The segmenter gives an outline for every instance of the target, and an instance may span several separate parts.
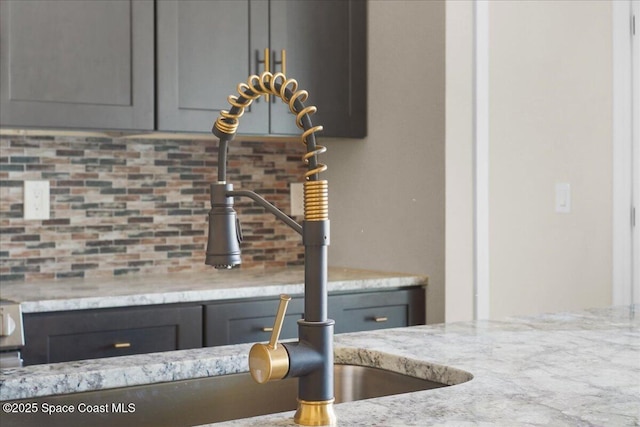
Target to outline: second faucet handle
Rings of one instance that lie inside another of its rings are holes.
[[[287,352],[283,345],[278,345],[278,341],[283,325],[287,307],[291,299],[289,295],[281,294],[280,300],[270,340],[268,344],[254,344],[249,353],[249,367],[251,375],[256,382],[263,383],[272,380],[285,378],[289,370],[289,360]]]
[[[291,296],[284,294],[280,294],[280,300],[276,315],[272,332],[268,346],[272,349],[276,349],[278,344],[279,337],[282,329],[288,305],[291,300]]]

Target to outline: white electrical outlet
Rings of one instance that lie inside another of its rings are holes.
[[[49,181],[24,181],[24,207],[23,211],[25,220],[46,220],[50,218],[50,186]]]
[[[299,216],[304,215],[304,208],[303,183],[290,183],[291,216]]]

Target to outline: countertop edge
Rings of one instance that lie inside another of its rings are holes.
[[[638,410],[638,379],[640,375],[640,319],[637,315],[640,305],[592,309],[509,319],[460,322],[341,334],[335,336],[335,358],[336,362],[377,367],[439,381],[454,386],[340,404],[335,407],[341,422],[351,426],[381,425],[430,425],[455,426],[482,423],[494,425],[637,425],[640,420]],[[5,400],[169,381],[247,371],[247,354],[250,344],[237,345],[25,367],[0,370],[0,400]],[[226,426],[295,426],[288,412],[221,423]]]
[[[91,295],[93,285],[86,285],[81,281],[68,285],[57,285],[63,289],[57,293],[55,287],[48,291],[33,290],[38,284],[24,284],[22,293],[19,284],[3,285],[3,297],[20,303],[24,314],[48,312],[140,306],[180,303],[193,303],[244,298],[277,296],[282,293],[294,295],[304,293],[304,282],[300,277],[301,269],[290,269],[288,273],[266,280],[254,273],[246,279],[240,275],[233,276],[233,281],[209,283],[203,280],[191,280],[193,284],[167,285],[152,288],[153,278],[150,278],[146,290],[141,284],[139,293],[128,288],[122,289],[96,289],[95,296]],[[427,286],[428,277],[421,275],[417,275],[350,269],[331,269],[336,279],[329,278],[327,286],[329,292],[377,290],[419,286]],[[134,284],[145,283],[138,279]],[[45,284],[41,286],[56,286],[51,284]]]

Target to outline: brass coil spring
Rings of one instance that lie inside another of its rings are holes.
[[[227,100],[232,106],[237,108],[238,112],[234,114],[227,110],[222,110],[214,125],[220,132],[231,135],[235,134],[239,124],[239,119],[244,113],[244,109],[250,105],[254,100],[265,94],[271,94],[279,97],[288,105],[291,112],[296,115],[296,125],[304,131],[301,136],[302,142],[307,145],[309,136],[324,129],[319,125],[305,130],[302,121],[304,116],[314,114],[318,109],[314,106],[308,106],[299,111],[295,110],[295,101],[304,102],[308,97],[308,92],[304,90],[298,90],[298,82],[294,79],[287,79],[283,73],[273,74],[266,71],[259,75],[251,75],[246,82],[238,84],[237,91],[241,97],[230,95]],[[324,164],[317,162],[317,155],[326,152],[326,147],[317,144],[312,151],[307,151],[303,157],[303,161],[308,165],[311,158],[316,157],[316,167],[307,171],[304,176],[307,180],[312,176],[324,172],[328,167]],[[287,87],[293,94],[287,99],[286,94]],[[275,90],[276,82],[280,83],[280,90]]]
[[[315,181],[306,181],[304,184],[304,210],[305,220],[310,221],[319,221],[328,220],[328,182],[325,180],[319,180]]]

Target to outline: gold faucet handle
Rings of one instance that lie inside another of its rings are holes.
[[[282,345],[278,346],[278,341],[283,325],[287,307],[291,299],[289,295],[281,294],[280,300],[270,340],[268,344],[254,344],[251,349],[249,355],[249,367],[251,375],[256,382],[263,383],[275,379],[281,379],[285,377],[289,370],[289,360],[287,351]]]
[[[275,350],[277,347],[277,343],[283,326],[287,308],[290,301],[291,301],[291,296],[284,294],[280,294],[280,300],[276,315],[268,347]]]

